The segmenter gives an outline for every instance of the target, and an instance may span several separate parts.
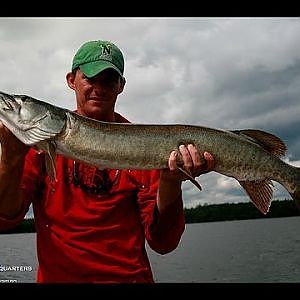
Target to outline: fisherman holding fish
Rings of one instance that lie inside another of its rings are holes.
[[[211,154],[207,152],[202,156],[193,144],[180,145],[177,150],[170,149],[168,168],[157,170],[103,169],[57,154],[53,162],[53,156],[22,143],[0,121],[0,139],[2,151],[0,170],[0,229],[9,229],[21,222],[32,203],[36,228],[38,267],[37,282],[46,283],[54,282],[125,283],[150,283],[154,281],[148,257],[145,248],[145,239],[154,251],[163,254],[173,251],[179,243],[185,227],[182,194],[182,182],[213,170],[215,162]],[[122,93],[126,82],[124,76],[124,59],[121,50],[112,42],[99,40],[84,43],[78,50],[73,58],[71,71],[66,76],[67,84],[75,93],[78,114],[100,121],[116,123],[130,123],[127,119],[114,110],[118,95]],[[183,164],[180,171],[177,165],[177,157],[181,157]],[[84,135],[80,143],[87,143]],[[39,131],[35,136],[43,135]]]

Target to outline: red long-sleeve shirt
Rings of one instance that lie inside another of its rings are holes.
[[[37,282],[91,282],[108,283],[153,282],[153,278],[150,265],[145,248],[145,238],[152,249],[160,253],[168,253],[177,247],[184,229],[184,217],[182,203],[173,207],[163,219],[164,224],[160,224],[156,202],[157,192],[159,181],[159,170],[146,171],[130,170],[109,170],[108,174],[112,180],[116,179],[109,193],[97,195],[86,192],[79,186],[72,184],[74,161],[58,155],[56,160],[57,182],[51,182],[46,172],[44,154],[31,149],[26,158],[21,188],[26,201],[20,214],[10,221],[0,216],[0,228],[6,228],[14,226],[23,219],[31,203],[33,207],[36,227],[37,253],[39,264],[37,278]],[[80,164],[79,173],[86,183],[92,182],[99,171],[94,167]],[[116,114],[117,122],[127,122],[122,116]]]

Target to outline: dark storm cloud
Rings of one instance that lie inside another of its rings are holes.
[[[296,79],[299,83],[300,73],[300,62],[298,59],[293,65],[289,65],[282,69],[278,70],[269,70],[263,67],[258,66],[250,70],[238,71],[234,72],[234,70],[225,78],[220,82],[215,91],[216,95],[229,94],[238,97],[245,95],[258,94],[272,89],[275,87],[279,90],[288,86],[290,86]],[[277,105],[281,104],[275,101],[273,105],[277,106]]]

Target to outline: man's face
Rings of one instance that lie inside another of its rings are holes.
[[[75,91],[77,103],[77,109],[78,113],[86,116],[92,118],[105,121],[112,121],[111,118],[113,116],[114,108],[117,97],[123,90],[124,84],[118,73],[112,69],[107,69],[91,78],[87,78],[79,68],[75,75],[68,72],[67,79],[69,87]]]

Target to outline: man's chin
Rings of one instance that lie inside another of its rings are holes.
[[[106,114],[104,108],[100,106],[89,106],[88,109],[85,110],[85,115],[90,118],[99,119],[103,119],[103,116],[104,118]]]

